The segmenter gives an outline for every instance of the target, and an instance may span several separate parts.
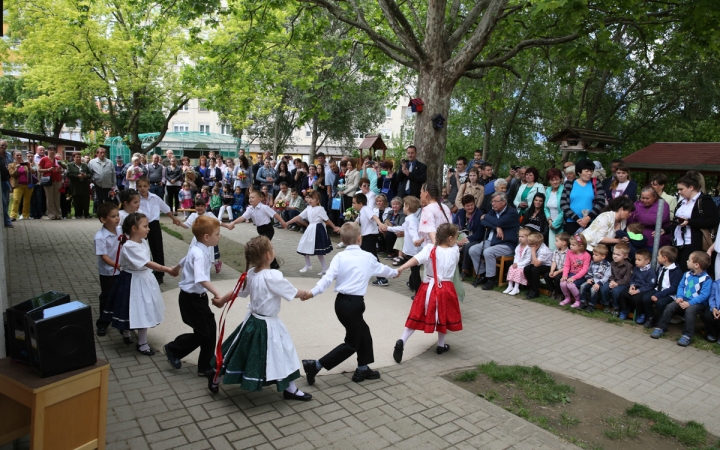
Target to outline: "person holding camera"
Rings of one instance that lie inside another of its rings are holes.
[[[17,150],[14,154],[14,161],[7,166],[9,174],[9,181],[13,191],[13,203],[10,215],[11,220],[14,221],[18,219],[19,207],[22,202],[22,217],[26,219],[30,218],[31,197],[33,192],[32,177],[34,173],[32,166],[27,160],[27,155],[24,160],[21,152]]]
[[[419,198],[422,185],[427,181],[427,166],[417,160],[417,151],[416,146],[412,145],[407,147],[406,152],[407,159],[401,160],[401,170],[398,175],[399,183],[399,190],[398,194],[402,197],[409,195]]]

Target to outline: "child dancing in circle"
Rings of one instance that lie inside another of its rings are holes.
[[[228,303],[223,315],[227,314],[237,295],[241,297],[250,297],[249,310],[244,321],[221,345],[220,359],[214,358],[210,365],[215,369],[208,372],[209,383],[208,388],[213,392],[217,392],[219,384],[239,384],[243,389],[251,391],[260,391],[263,386],[275,384],[286,400],[310,401],[312,396],[299,390],[294,381],[300,377],[300,362],[287,328],[278,316],[282,299],[303,298],[308,291],[298,290],[286,280],[281,272],[270,268],[271,263],[276,256],[269,238],[259,235],[245,244],[246,269],[234,290],[212,303],[219,308]],[[222,340],[224,325],[221,317],[221,328],[218,346]]]
[[[146,240],[149,230],[147,217],[141,213],[134,213],[127,216],[122,226],[122,230],[127,239],[122,244],[119,261],[121,270],[109,293],[103,319],[122,332],[124,342],[129,345],[133,343],[129,330],[138,329],[137,351],[150,357],[156,353],[147,344],[147,328],[155,327],[164,320],[164,305],[159,285],[153,274],[153,270],[177,276],[173,269],[151,261],[150,250]]]
[[[453,282],[453,276],[459,260],[459,250],[457,246],[458,228],[454,224],[441,224],[437,229],[435,245],[427,245],[416,255],[398,269],[399,274],[405,269],[421,264],[425,264],[425,278],[414,298],[402,337],[396,341],[393,357],[397,363],[401,362],[405,344],[415,330],[422,330],[426,333],[438,332],[437,354],[441,354],[450,350],[449,345],[445,344],[445,338],[447,331],[462,331],[462,322],[458,298]]]
[[[297,252],[305,257],[305,267],[299,271],[304,273],[312,269],[310,255],[318,256],[322,269],[319,275],[321,276],[325,275],[327,267],[325,261],[324,256],[332,251],[332,244],[329,239],[325,224],[332,227],[335,232],[339,233],[340,229],[330,221],[325,210],[320,204],[320,195],[318,191],[312,190],[306,193],[305,197],[308,207],[297,216],[287,222],[288,226],[298,221],[303,220],[309,223],[299,243]]]

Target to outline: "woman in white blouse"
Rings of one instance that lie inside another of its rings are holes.
[[[611,246],[622,241],[627,242],[627,238],[619,239],[615,238],[616,231],[626,229],[626,221],[635,209],[634,202],[627,197],[622,196],[611,201],[608,207],[609,211],[601,213],[591,224],[591,225],[581,233],[587,240],[586,249],[591,252],[596,245],[601,244]]]

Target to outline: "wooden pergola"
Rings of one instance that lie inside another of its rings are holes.
[[[370,150],[373,157],[375,156],[375,151],[382,150],[382,155],[383,161],[385,158],[385,154],[387,147],[382,139],[381,134],[370,134],[365,136],[365,138],[359,146],[360,158],[361,161],[363,158],[363,150]]]

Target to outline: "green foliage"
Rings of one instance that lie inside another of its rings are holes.
[[[633,439],[639,436],[641,425],[639,420],[625,415],[619,416],[607,416],[602,419],[605,424],[609,429],[602,432],[608,439],[615,440],[620,440]]]
[[[574,394],[574,388],[568,385],[561,383],[557,383],[551,375],[536,366],[531,367],[521,366],[502,366],[493,361],[479,365],[478,368],[479,372],[489,377],[493,382],[500,383],[512,383],[517,385],[528,399],[533,400],[541,404],[555,404],[560,403],[564,404],[570,402],[570,394]]]
[[[688,446],[696,446],[705,443],[707,436],[707,432],[703,424],[692,421],[687,422],[684,426],[669,418],[665,413],[655,411],[644,405],[636,403],[625,412],[629,417],[639,417],[647,419],[653,422],[650,428],[650,430],[663,436],[676,438],[681,443]]]
[[[576,426],[580,423],[580,420],[572,415],[565,411],[562,411],[559,420],[561,425],[567,428],[570,428]]]
[[[479,373],[477,370],[468,370],[458,375],[453,379],[456,381],[467,382],[474,381],[476,380]]]

